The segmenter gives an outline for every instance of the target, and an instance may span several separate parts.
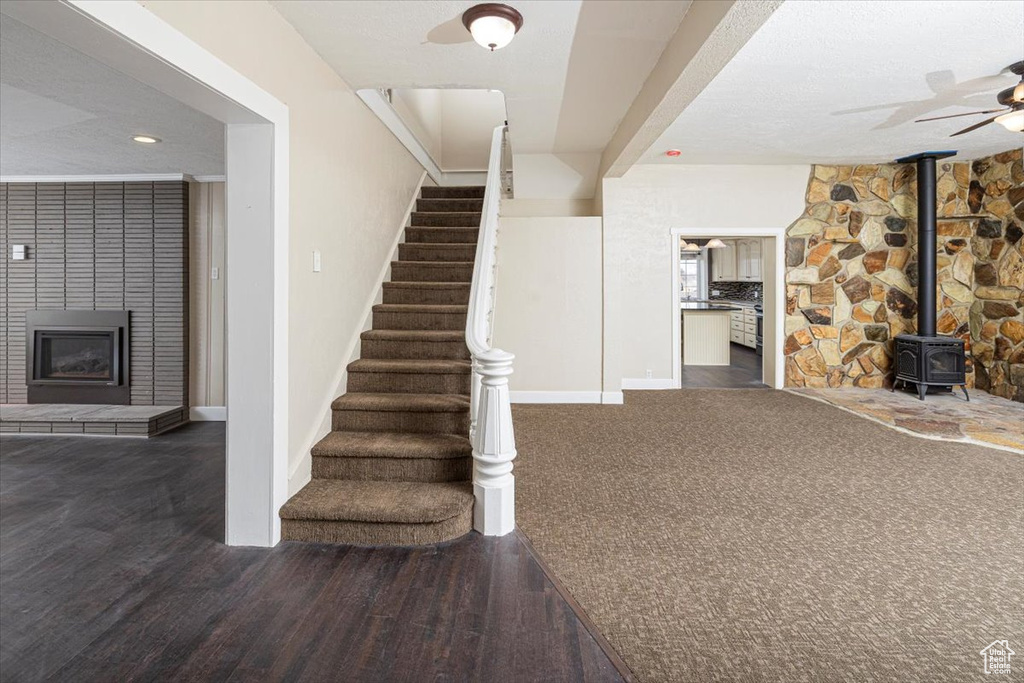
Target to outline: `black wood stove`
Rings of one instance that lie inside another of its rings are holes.
[[[918,276],[917,335],[899,335],[894,339],[895,376],[892,389],[900,382],[916,384],[919,398],[923,401],[930,386],[948,390],[960,385],[967,400],[965,343],[959,338],[936,335],[936,252],[936,160],[955,155],[955,150],[923,153],[897,159],[897,163],[915,162],[917,167],[918,210]]]

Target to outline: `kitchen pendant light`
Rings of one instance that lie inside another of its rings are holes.
[[[682,250],[683,252],[692,253],[696,253],[701,251],[701,247],[695,242],[694,243],[690,243],[685,246]]]
[[[510,6],[498,3],[486,3],[469,8],[462,16],[463,24],[471,34],[475,42],[493,52],[509,44],[523,25],[523,17],[519,12]]]
[[[722,240],[717,238],[712,238],[705,246],[710,249],[725,248],[726,246]]]

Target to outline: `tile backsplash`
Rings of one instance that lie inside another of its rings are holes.
[[[722,299],[738,301],[760,301],[762,298],[762,283],[758,282],[720,281],[709,283],[709,299]]]

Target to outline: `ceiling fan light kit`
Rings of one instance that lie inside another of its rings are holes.
[[[931,121],[966,116],[997,113],[997,115],[949,135],[953,137],[968,133],[994,122],[998,123],[1011,132],[1024,132],[1024,61],[1019,61],[1004,69],[1020,76],[1020,81],[1016,86],[1002,90],[997,95],[997,102],[1004,108],[920,119],[915,122]]]
[[[523,23],[523,17],[517,10],[507,5],[499,3],[484,3],[468,9],[462,16],[462,22],[477,43],[493,52],[509,44],[522,27]]]

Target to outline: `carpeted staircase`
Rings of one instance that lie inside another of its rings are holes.
[[[383,302],[373,307],[372,329],[361,334],[362,358],[348,365],[348,392],[332,402],[332,432],[313,447],[312,480],[281,508],[282,537],[286,540],[367,545],[403,545],[428,544],[450,540],[471,531],[473,506],[471,446],[468,437],[471,364],[464,334],[484,187],[423,187],[406,234],[406,242],[399,245],[399,260],[392,263],[392,280],[383,284]]]

